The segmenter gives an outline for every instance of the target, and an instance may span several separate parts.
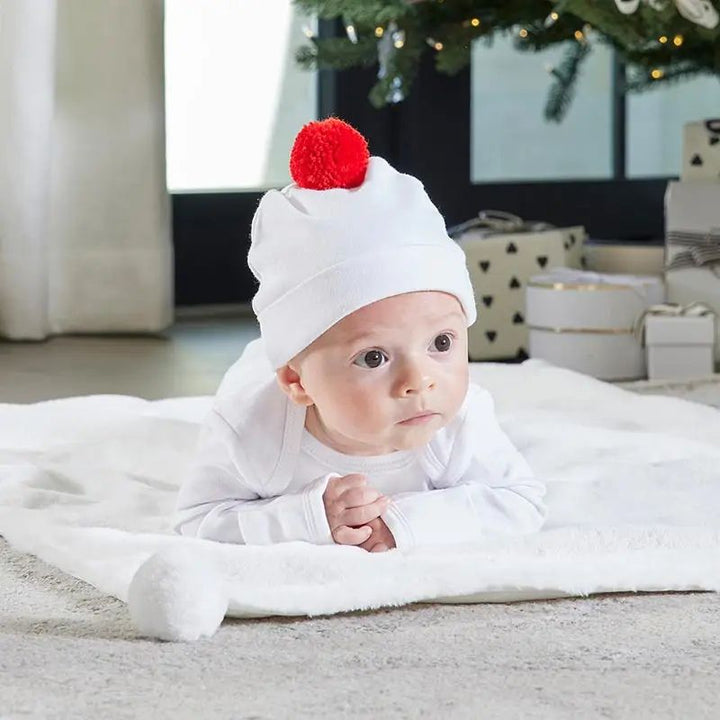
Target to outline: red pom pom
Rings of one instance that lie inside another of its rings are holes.
[[[331,118],[306,124],[297,135],[290,156],[290,173],[297,186],[308,189],[323,190],[334,188],[353,188],[361,185],[365,177],[369,158],[367,142],[363,135],[348,124],[336,118]]]

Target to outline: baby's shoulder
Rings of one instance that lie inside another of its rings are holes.
[[[284,395],[279,387],[274,373],[265,354],[262,339],[259,338],[248,343],[240,357],[225,373],[213,400],[213,410],[234,428],[244,425],[251,418],[255,418],[260,414],[266,417],[276,411],[282,412],[285,408]]]
[[[281,427],[286,413],[287,397],[281,390],[273,377],[263,381],[239,387],[228,387],[222,392],[218,392],[213,401],[213,410],[225,420],[238,434],[247,435],[249,431],[262,425],[266,431],[275,425]]]

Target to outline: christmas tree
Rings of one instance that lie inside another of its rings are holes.
[[[562,43],[567,49],[560,65],[548,69],[553,77],[544,114],[549,120],[560,121],[568,109],[580,71],[595,42],[602,42],[614,48],[626,65],[626,91],[636,91],[702,74],[720,75],[720,32],[718,13],[710,0],[505,0],[293,0],[298,7],[323,19],[340,19],[345,26],[344,36],[320,39],[314,37],[297,51],[297,61],[306,68],[342,68],[378,65],[378,79],[370,93],[370,101],[377,107],[401,101],[410,91],[422,53],[434,52],[436,70],[453,75],[470,63],[472,41],[479,40],[490,42],[498,34],[513,34],[517,50],[535,52]]]

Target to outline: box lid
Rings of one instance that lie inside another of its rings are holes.
[[[720,184],[716,181],[701,181],[672,181],[668,183],[665,195],[665,216],[667,233],[678,231],[705,233],[712,229],[720,227]]]
[[[715,315],[707,315],[698,317],[678,316],[665,316],[651,315],[646,317],[645,336],[647,345],[673,345],[714,344],[715,336]]]

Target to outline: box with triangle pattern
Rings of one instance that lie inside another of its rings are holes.
[[[681,181],[720,181],[720,118],[714,118],[685,124],[683,130],[683,163],[681,177]]]
[[[478,318],[475,324],[469,328],[469,356],[472,361],[515,358],[522,359],[528,357],[528,330],[524,319],[526,284],[530,277],[553,267],[569,267],[579,269],[583,267],[583,247],[587,236],[583,226],[563,228],[550,228],[525,232],[493,232],[475,227],[453,236],[466,253],[467,263],[475,294]]]

